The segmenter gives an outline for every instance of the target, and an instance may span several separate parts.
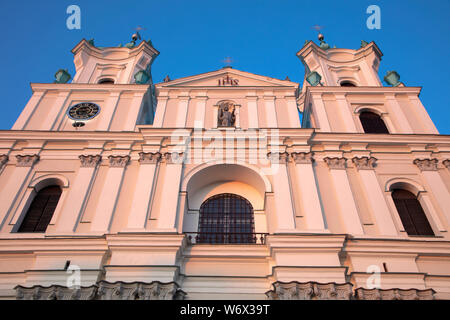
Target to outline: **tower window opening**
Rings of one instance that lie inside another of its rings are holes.
[[[340,86],[347,87],[355,87],[357,86],[353,83],[349,81],[344,81],[340,83]]]
[[[19,232],[45,232],[51,220],[57,205],[62,192],[60,186],[49,186],[42,189],[37,193],[32,202],[18,231]]]
[[[114,84],[114,80],[110,78],[103,78],[105,79],[100,79],[98,82],[98,84]]]
[[[376,133],[389,134],[389,132],[384,122],[378,114],[368,111],[365,111],[361,112],[359,117],[365,133]]]
[[[415,195],[410,192],[406,190],[401,189],[397,189],[392,192],[392,197],[401,220],[404,227],[408,235],[417,235],[434,236],[434,233],[420,203]]]

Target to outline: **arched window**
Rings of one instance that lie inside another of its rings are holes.
[[[46,232],[47,227],[50,222],[57,205],[62,192],[59,186],[47,186],[39,191],[36,195],[32,202],[18,231],[19,232]]]
[[[434,233],[428,221],[421,205],[414,194],[406,190],[402,189],[395,189],[392,193],[392,197],[400,217],[403,225],[408,235],[429,235],[434,236]]]
[[[110,78],[102,78],[104,79],[100,79],[98,82],[98,84],[114,84],[114,80]]]
[[[359,117],[365,133],[383,133],[388,134],[389,132],[384,122],[378,114],[368,111],[365,111],[361,112]]]
[[[356,87],[356,85],[349,81],[344,81],[340,83],[340,86],[347,87]]]
[[[201,205],[200,212],[198,234],[197,243],[209,243],[213,244],[218,243],[234,243],[239,244],[252,243],[256,243],[256,237],[254,231],[254,221],[253,208],[249,201],[244,198],[234,194],[224,193],[212,197],[208,199]]]

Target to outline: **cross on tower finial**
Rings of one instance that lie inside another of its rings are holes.
[[[232,62],[235,61],[230,57],[226,57],[221,61],[225,63],[227,67],[230,67]]]
[[[136,41],[141,39],[141,34],[140,36],[139,31],[144,30],[146,29],[139,25],[133,30],[137,31],[132,35],[132,40],[135,41]]]
[[[318,37],[319,41],[322,41],[324,38],[323,34],[320,32],[324,27],[319,25],[315,25],[311,27],[313,28],[312,29],[316,30],[318,33]]]

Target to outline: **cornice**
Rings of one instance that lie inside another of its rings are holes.
[[[314,42],[310,40],[295,54],[299,57],[306,57],[309,53],[313,52],[318,55],[322,58],[332,63],[344,64],[345,63],[351,63],[363,58],[371,53],[370,51],[374,52],[380,59],[383,55],[381,51],[374,41],[371,42],[365,46],[361,48],[357,49],[339,48],[329,48],[328,50],[324,50],[321,48]],[[349,53],[353,55],[354,59],[345,61],[332,59],[333,55],[337,53],[341,53],[344,52]]]
[[[382,94],[412,94],[419,95],[423,87],[395,87],[373,86],[344,87],[340,86],[307,86],[305,93],[307,95],[318,93],[322,94],[325,93],[337,93],[349,95],[354,94],[371,94],[375,93]]]
[[[82,39],[71,51],[75,56],[80,50],[85,50],[89,52],[90,55],[99,59],[115,61],[125,61],[128,59],[137,55],[142,51],[146,52],[151,56],[158,56],[160,52],[151,46],[145,41],[141,41],[141,43],[136,46],[132,48],[122,47],[104,47],[100,48],[95,46],[92,46],[86,39]],[[122,57],[118,57],[113,59],[104,56],[115,52],[120,52],[125,55]]]
[[[175,79],[168,82],[162,82],[155,84],[156,89],[168,88],[172,87],[177,88],[183,87],[196,88],[203,87],[201,86],[185,86],[182,84],[203,79],[207,79],[227,74],[236,75],[269,83],[272,85],[262,86],[260,87],[269,87],[292,88],[292,87],[297,88],[299,84],[298,83],[286,80],[282,80],[266,76],[256,74],[232,68],[223,68],[211,71],[191,76]],[[225,89],[254,88],[258,88],[261,86],[239,86],[223,87],[211,86],[211,88]],[[209,88],[206,85],[205,88]]]
[[[404,146],[423,145],[423,149],[430,145],[436,148],[443,148],[447,151],[450,150],[450,135],[430,134],[378,134],[318,132],[314,129],[292,128],[281,128],[277,129],[269,128],[261,128],[260,131],[268,136],[276,134],[287,146],[304,145],[319,145],[329,143],[343,145],[360,144],[386,146],[384,145],[398,146],[402,145]],[[184,137],[188,138],[194,132],[194,128],[184,128],[181,132],[179,128],[154,128],[150,125],[138,125],[135,132],[129,131],[80,131],[76,132],[72,131],[16,130],[0,130],[0,142],[28,141],[53,142],[63,141],[86,143],[94,141],[112,142],[135,141],[148,141],[158,144],[166,137],[171,137],[175,131],[179,137]],[[246,130],[235,131],[235,136],[245,136]]]
[[[10,234],[7,238],[6,235],[2,235],[0,239],[0,253],[15,252],[58,251],[63,251],[74,250],[82,252],[83,251],[104,251],[108,249],[107,244],[104,237],[80,237],[80,236],[52,238],[48,236],[41,238],[21,238],[14,234]]]
[[[450,241],[446,240],[442,240],[442,238],[430,238],[426,240],[418,239],[387,239],[353,238],[346,241],[345,251],[354,254],[364,254],[395,253],[424,255],[429,254],[442,254],[450,256]]]
[[[79,90],[88,91],[100,91],[104,92],[117,91],[127,91],[140,92],[145,93],[150,89],[151,85],[149,84],[102,84],[80,83],[31,83],[30,85],[33,92],[40,91],[50,90],[65,91],[75,91]]]

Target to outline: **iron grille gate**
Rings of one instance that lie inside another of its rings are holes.
[[[254,221],[253,208],[249,201],[242,197],[234,194],[224,193],[212,197],[206,200],[202,205],[200,209],[199,224],[197,239],[196,243],[225,244],[227,243],[234,244],[256,243],[256,235],[254,232]]]

